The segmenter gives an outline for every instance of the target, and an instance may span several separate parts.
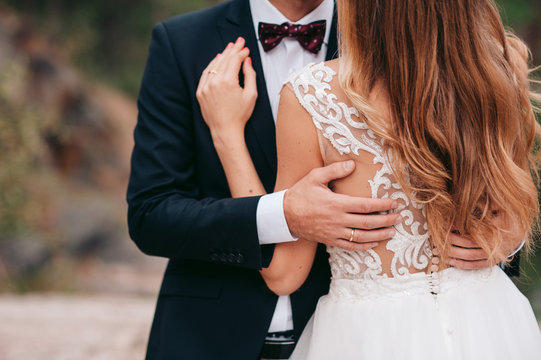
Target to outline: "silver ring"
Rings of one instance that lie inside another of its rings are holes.
[[[209,74],[213,74],[213,75],[217,74],[217,71],[214,69],[208,71]]]
[[[351,230],[351,234],[348,240],[350,242],[352,242],[354,238],[355,231],[356,229],[354,228],[352,229]]]

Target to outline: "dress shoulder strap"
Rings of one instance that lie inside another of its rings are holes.
[[[291,75],[285,84],[291,87],[299,102],[310,115],[314,124],[323,137],[329,140],[334,148],[342,155],[352,153],[359,156],[359,150],[364,150],[376,156],[382,156],[382,145],[380,140],[360,117],[357,109],[345,103],[339,101],[331,86],[336,73],[333,69],[323,63],[310,64],[298,72]]]

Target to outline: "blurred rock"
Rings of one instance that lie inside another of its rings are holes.
[[[9,276],[23,279],[26,274],[41,271],[49,262],[68,261],[75,265],[93,259],[109,263],[148,264],[149,259],[138,251],[127,235],[125,192],[129,175],[133,128],[136,122],[137,112],[135,101],[113,89],[91,81],[74,68],[59,49],[41,34],[37,33],[14,12],[0,5],[0,235],[6,235],[0,245],[0,258]],[[26,238],[26,233],[37,234]]]
[[[46,239],[42,238],[37,235],[30,235],[26,236],[21,236],[18,238],[0,239],[0,260],[3,264],[8,274],[17,274],[23,276],[31,276],[40,270],[47,262],[51,256],[51,252],[46,245]]]

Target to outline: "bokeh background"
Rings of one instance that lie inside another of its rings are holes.
[[[129,239],[126,226],[125,190],[128,178],[133,129],[137,117],[136,98],[146,58],[152,25],[171,16],[214,5],[218,0],[0,0],[0,355],[4,359],[142,359],[165,260],[143,256]],[[541,0],[499,0],[504,20],[531,46],[535,64],[541,64]],[[516,282],[533,304],[536,313],[541,319],[541,250],[522,261],[522,277]]]

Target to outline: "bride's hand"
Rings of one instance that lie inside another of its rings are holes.
[[[256,74],[252,66],[249,49],[245,47],[245,42],[244,38],[238,38],[236,42],[228,44],[225,50],[214,59],[203,72],[197,89],[196,96],[199,102],[204,120],[209,127],[216,147],[221,144],[244,140],[244,128],[253,111],[257,97]],[[244,75],[244,88],[239,83],[239,74],[241,67]]]

